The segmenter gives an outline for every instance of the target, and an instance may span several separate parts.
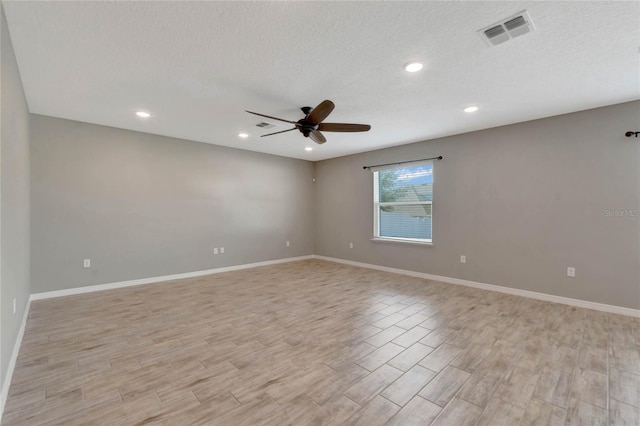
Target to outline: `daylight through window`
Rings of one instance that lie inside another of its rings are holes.
[[[374,238],[384,239],[428,243],[432,243],[432,214],[433,192],[433,162],[429,162],[416,165],[373,171],[374,191]]]

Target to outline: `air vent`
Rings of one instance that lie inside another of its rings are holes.
[[[270,123],[264,122],[263,122],[256,124],[257,127],[264,128],[271,128],[276,127],[276,126]]]
[[[526,25],[526,20],[522,17],[524,16],[516,16],[518,17],[512,19],[505,22],[504,23],[505,28],[510,31],[514,30],[519,27]]]
[[[478,31],[481,37],[491,46],[495,46],[535,30],[533,23],[527,11],[523,11],[506,19]]]
[[[485,35],[492,45],[496,45],[500,44],[509,40],[510,38],[506,31],[502,25],[498,25],[483,31]]]
[[[501,26],[496,26],[484,31],[485,35],[489,38],[492,38],[497,37],[502,34],[506,33],[505,29],[500,25]]]

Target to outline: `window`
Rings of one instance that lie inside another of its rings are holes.
[[[432,214],[433,192],[433,163],[429,162],[407,167],[400,167],[389,169],[375,170],[373,174],[374,188],[374,238],[380,239],[424,243],[432,243]]]

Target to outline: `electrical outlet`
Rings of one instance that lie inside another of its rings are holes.
[[[290,241],[286,241],[286,247],[290,247]]]
[[[213,250],[213,254],[216,255],[218,254],[218,248],[214,248]]]
[[[90,268],[91,266],[91,260],[89,259],[84,259],[84,260],[83,264],[84,268]]]
[[[575,268],[573,267],[568,267],[567,270],[567,276],[570,277],[575,277]]]
[[[349,248],[352,249],[353,249],[354,245],[353,242],[350,242],[349,244]]]
[[[224,247],[221,247],[220,250],[220,254],[224,254],[225,252],[225,251]]]
[[[464,263],[462,264],[466,263],[466,257],[465,255],[461,255],[460,258],[460,263]]]
[[[17,308],[16,303],[16,298],[14,298],[13,301],[13,312],[14,316],[16,313],[16,309],[17,311],[16,306]]]

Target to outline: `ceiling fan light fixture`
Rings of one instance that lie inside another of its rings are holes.
[[[464,112],[468,113],[472,113],[478,111],[479,108],[476,106],[469,106],[465,108],[464,107]]]
[[[148,118],[152,115],[151,114],[145,111],[138,111],[135,113],[138,117],[143,118]]]
[[[404,67],[405,71],[412,73],[418,72],[418,71],[422,70],[424,65],[422,63],[414,61],[415,62],[410,62],[405,65]]]
[[[239,132],[238,137],[243,138],[248,138],[249,135],[246,133],[240,133]]]

